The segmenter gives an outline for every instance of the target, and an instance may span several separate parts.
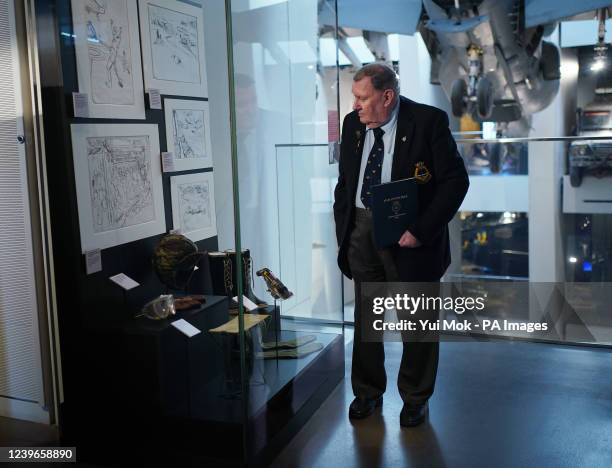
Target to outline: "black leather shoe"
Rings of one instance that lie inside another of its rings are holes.
[[[400,425],[403,427],[413,427],[419,425],[424,422],[428,414],[428,403],[426,402],[421,404],[415,405],[410,405],[404,404],[403,408],[400,414]]]
[[[365,418],[369,416],[374,412],[375,408],[381,406],[383,402],[382,396],[376,398],[362,398],[358,397],[354,399],[349,408],[349,419],[361,419]]]

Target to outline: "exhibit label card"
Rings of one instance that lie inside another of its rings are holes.
[[[162,109],[162,107],[161,94],[159,89],[154,89],[152,88],[148,90],[149,100],[149,105],[150,109]]]
[[[100,249],[93,249],[85,252],[86,272],[87,275],[93,274],[102,270],[101,251]]]
[[[177,169],[175,169],[175,165],[174,154],[171,152],[163,152],[161,153],[162,159],[162,171],[165,172],[173,172]]]
[[[82,93],[74,92],[72,93],[73,101],[73,105],[74,117],[81,118],[87,118],[90,116],[89,109],[89,99],[87,93]]]
[[[139,283],[129,277],[123,273],[121,273],[110,277],[109,279],[127,291],[139,286]]]
[[[243,304],[245,308],[249,311],[253,310],[258,309],[258,306],[250,300],[250,299],[243,295]],[[234,301],[238,302],[238,297],[236,296],[232,298]]]
[[[202,331],[195,327],[183,319],[175,320],[171,325],[177,329],[189,338],[190,338],[200,333]]]

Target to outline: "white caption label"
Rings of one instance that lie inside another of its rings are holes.
[[[73,107],[74,117],[85,118],[89,118],[89,99],[87,93],[80,93],[72,92],[73,100]]]
[[[243,294],[243,305],[249,312],[258,308],[258,306],[245,296]],[[232,299],[237,302],[238,302],[238,297],[236,296]]]
[[[175,327],[185,335],[190,338],[195,335],[199,334],[201,331],[183,319],[175,320],[171,325]]]
[[[85,252],[86,274],[89,275],[98,272],[102,270],[101,253],[101,249],[94,249]]]
[[[175,170],[174,156],[172,152],[163,152],[161,153],[162,161],[162,168],[163,172],[174,172]]]
[[[127,291],[136,287],[140,284],[134,280],[123,273],[121,273],[110,277],[109,279]]]
[[[149,98],[149,105],[150,109],[162,109],[162,104],[160,90],[158,89],[150,89],[148,90]]]

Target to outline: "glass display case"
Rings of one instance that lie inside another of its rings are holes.
[[[60,408],[63,445],[78,446],[84,461],[110,463],[112,454],[100,454],[100,443],[111,431],[135,461],[166,461],[263,463],[275,455],[344,377],[345,324],[352,322],[353,286],[337,269],[333,213],[333,193],[338,174],[341,84],[347,97],[352,73],[348,66],[340,81],[336,2],[240,0],[222,2],[187,0],[127,0],[122,2],[39,0],[26,2],[32,17],[30,36],[39,73],[35,84],[37,111],[45,130],[39,134],[49,199],[55,285],[63,386]],[[609,314],[604,310],[611,260],[610,231],[611,199],[608,172],[598,167],[607,158],[605,136],[586,135],[575,137],[456,139],[470,176],[470,189],[450,229],[453,262],[443,280],[514,283],[588,286],[587,291],[575,289],[571,313],[562,302],[557,323],[564,341],[586,342],[584,330],[600,344],[612,342]],[[526,322],[534,305],[519,290],[492,298],[501,314],[512,308]],[[580,172],[580,184],[571,173],[578,162],[597,166]],[[599,115],[585,113],[583,123],[602,126]],[[554,110],[538,118],[541,127]],[[582,158],[596,148],[597,158]]]
[[[527,175],[527,142],[522,142],[500,143],[495,140],[488,142],[462,143],[458,147],[459,151],[465,162],[469,175]]]
[[[231,14],[228,18],[228,44],[230,99],[235,245],[250,252],[254,276],[239,287],[270,305],[262,313],[271,313],[273,320],[258,330],[246,330],[249,317],[258,311],[248,311],[248,301],[238,301],[246,335],[241,345],[245,438],[245,452],[249,459],[260,459],[275,441],[285,436],[292,421],[305,419],[344,375],[344,350],[341,275],[337,267],[332,207],[337,168],[334,157],[339,141],[338,87],[333,65],[322,68],[321,39],[332,40],[336,49],[335,14],[326,2],[300,0],[258,5],[251,2],[231,2]],[[220,237],[219,242],[221,249],[226,238]]]
[[[582,213],[578,214],[569,214],[565,215],[566,249],[566,280],[573,282],[610,282],[612,278],[612,240],[611,236],[612,228],[612,216],[608,214],[597,214]]]
[[[527,279],[528,275],[528,222],[527,213],[507,212],[472,212],[462,211],[459,215],[461,226],[462,274],[477,275]]]
[[[111,431],[133,463],[158,462],[262,463],[271,459],[344,377],[344,340],[341,308],[341,275],[335,267],[335,240],[329,227],[338,142],[338,98],[332,63],[322,77],[319,42],[322,36],[336,49],[335,9],[316,1],[260,2],[235,1],[217,2],[127,0],[123,2],[48,0],[29,3],[35,29],[32,35],[40,64],[41,113],[54,240],[55,272],[62,355],[64,398],[60,406],[63,445],[79,446],[79,460],[97,463],[116,462],[99,447]]]

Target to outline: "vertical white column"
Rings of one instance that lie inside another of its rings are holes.
[[[529,276],[531,282],[559,282],[565,279],[565,262],[563,250],[561,196],[561,188],[566,148],[563,142],[530,142],[528,150],[529,158],[528,164],[529,184]],[[578,70],[576,54],[562,53],[562,75],[560,89],[554,100],[547,108],[533,116],[531,137],[549,137],[566,135],[574,109]],[[556,32],[550,39],[558,37]]]

